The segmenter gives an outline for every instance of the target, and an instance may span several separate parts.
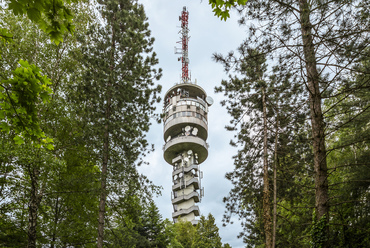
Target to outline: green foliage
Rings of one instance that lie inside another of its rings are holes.
[[[193,226],[191,222],[180,219],[174,225],[176,243],[178,243],[182,245],[179,247],[186,248],[192,248],[193,242],[197,231],[196,227]]]
[[[246,4],[248,0],[209,0],[209,4],[210,4],[215,15],[216,16],[221,18],[221,20],[225,20],[225,21],[230,17],[229,10],[233,7],[239,5],[244,5]]]
[[[311,230],[311,240],[310,242],[311,248],[322,248],[325,243],[326,243],[327,239],[327,225],[328,227],[327,220],[327,216],[325,215],[321,216],[321,217],[318,221],[314,210],[312,225]]]
[[[153,247],[168,247],[170,240],[170,234],[167,228],[168,220],[163,220],[156,205],[150,200],[148,203],[145,199],[141,199],[135,195],[127,192],[126,196],[122,198],[122,201],[114,203],[114,205],[110,203],[112,206],[111,210],[118,214],[116,217],[110,217],[108,227],[109,228],[106,242],[110,243],[114,247],[135,247],[140,248]]]
[[[313,167],[312,136],[317,137],[308,123],[307,103],[315,95],[324,100],[325,105],[323,109],[324,121],[324,128],[313,128],[314,132],[320,129],[326,132],[320,137],[328,150],[327,154],[323,154],[323,149],[315,150],[316,155],[322,154],[320,161],[327,160],[328,174],[322,177],[329,183],[329,197],[316,197],[320,208],[327,212],[330,206],[328,237],[326,247],[365,247],[369,245],[364,233],[369,232],[368,218],[369,204],[363,199],[368,199],[369,179],[369,134],[368,129],[369,109],[368,93],[369,89],[368,64],[369,52],[368,48],[369,40],[367,34],[369,1],[309,1],[289,2],[254,0],[238,8],[241,14],[240,23],[247,25],[248,35],[238,50],[241,56],[235,56],[231,51],[227,57],[216,55],[216,60],[222,62],[227,72],[234,68],[237,73],[231,73],[229,79],[221,82],[221,86],[215,90],[223,92],[227,100],[223,101],[232,117],[232,122],[228,129],[237,132],[231,144],[241,149],[234,158],[235,170],[226,176],[233,182],[234,187],[225,199],[227,210],[232,214],[238,214],[243,221],[244,231],[241,235],[249,246],[259,246],[263,241],[263,234],[261,226],[260,199],[260,168],[252,166],[258,164],[261,151],[259,138],[251,135],[260,133],[261,118],[258,114],[258,89],[254,87],[240,69],[249,53],[250,48],[258,48],[261,54],[265,54],[269,64],[274,66],[267,66],[267,95],[270,130],[274,130],[274,125],[277,115],[280,125],[278,138],[277,204],[277,232],[276,243],[277,247],[309,247],[312,211],[315,206],[315,193],[314,176],[320,172],[319,166]],[[314,69],[320,73],[316,78],[315,89],[319,89],[317,93],[303,91],[312,78],[308,76]],[[303,40],[312,34],[312,47],[311,54],[307,55],[302,48],[311,41]],[[327,189],[326,185],[317,183],[316,192]],[[251,67],[255,63],[251,59],[244,64]],[[272,150],[273,137],[269,137],[270,150]],[[317,109],[311,114],[311,119],[321,115],[314,116]],[[322,100],[318,100],[314,102],[319,106]],[[237,125],[243,121],[249,123]],[[302,13],[308,15],[298,17]],[[315,62],[308,65],[307,61]]]
[[[215,223],[215,220],[212,214],[209,214],[207,218],[202,215],[197,225],[193,226],[191,222],[187,221],[180,218],[175,224],[167,226],[171,230],[167,233],[169,233],[171,239],[169,247],[174,248],[212,248],[231,247],[227,244],[222,245],[220,236],[219,235],[219,230]]]
[[[278,135],[277,143],[278,157],[277,179],[278,215],[282,218],[277,218],[277,245],[293,247],[304,247],[306,241],[302,237],[307,233],[308,225],[301,224],[311,220],[310,209],[313,205],[312,188],[312,172],[308,163],[312,161],[311,147],[305,142],[309,128],[306,123],[307,110],[303,102],[303,90],[299,82],[286,65],[282,64],[269,68],[266,62],[266,56],[258,50],[243,45],[239,48],[240,58],[232,54],[226,57],[215,55],[216,60],[224,65],[226,70],[234,68],[235,72],[230,73],[229,79],[221,81],[221,86],[216,88],[216,92],[222,92],[226,99],[220,103],[224,105],[232,118],[227,130],[236,132],[231,144],[239,148],[238,153],[233,157],[235,167],[233,171],[226,174],[226,178],[232,182],[233,187],[228,196],[224,198],[227,211],[224,221],[229,224],[231,215],[236,214],[242,219],[243,232],[239,234],[249,246],[264,246],[263,206],[262,201],[263,191],[262,176],[263,157],[262,102],[262,88],[266,93],[267,116],[268,122],[267,144],[269,151],[274,150],[275,142],[275,136]],[[273,164],[275,159],[272,152],[268,152],[269,164]],[[278,121],[279,127],[276,134],[276,125]]]
[[[215,223],[215,219],[212,214],[208,214],[207,220],[204,216],[201,216],[200,220],[197,225],[196,227],[196,231],[193,242],[192,247],[193,248],[222,248],[222,246],[221,239],[219,235],[219,230]]]
[[[13,78],[2,80],[0,86],[0,126],[2,131],[8,133],[12,130],[17,135],[14,139],[15,143],[20,145],[24,143],[26,138],[32,141],[39,141],[38,146],[42,145],[49,149],[53,149],[52,139],[46,137],[40,126],[39,114],[40,106],[49,102],[51,97],[52,91],[49,86],[51,83],[47,76],[42,74],[41,70],[33,64],[30,65],[27,61],[20,60],[19,62],[20,66],[13,71]]]
[[[16,227],[17,223],[18,225],[20,224],[15,222],[10,220],[12,219],[5,215],[1,214],[0,215],[0,247],[10,247],[14,248],[25,247],[27,246],[27,241],[26,237],[21,229],[17,228]]]
[[[65,6],[65,4],[76,3],[79,1],[75,0],[40,0],[36,1],[28,0],[7,0],[8,4],[8,8],[13,11],[14,14],[22,16],[26,15],[30,20],[38,25],[44,32],[48,34],[51,40],[58,44],[63,41],[63,35],[67,32],[72,33],[75,27],[72,23],[73,21],[73,15],[71,9]],[[3,37],[4,32],[0,35]]]
[[[355,74],[352,80],[337,91],[347,91],[347,97],[343,97],[343,93],[334,98],[325,101],[325,107],[327,110],[327,119],[336,124],[329,127],[331,132],[328,141],[328,147],[330,152],[328,156],[328,163],[331,176],[329,180],[330,192],[333,196],[330,216],[332,225],[330,225],[329,242],[331,247],[366,247],[370,245],[370,240],[367,234],[370,230],[370,217],[368,214],[370,211],[370,205],[368,199],[370,195],[369,191],[370,185],[369,160],[370,152],[369,148],[370,138],[370,129],[368,123],[370,116],[370,93],[369,89],[370,83],[369,77],[367,73]],[[369,70],[369,55],[362,57],[356,68],[364,72]]]
[[[4,28],[0,28],[0,44],[2,45],[6,45],[4,44],[13,42],[13,35],[9,32],[10,31]],[[1,54],[0,57],[1,59]]]

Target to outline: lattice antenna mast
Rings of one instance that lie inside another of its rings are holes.
[[[181,36],[181,41],[180,41],[176,43],[181,43],[182,45],[181,49],[179,49],[175,48],[175,53],[178,54],[182,54],[182,57],[178,59],[181,60],[182,64],[182,82],[185,83],[189,82],[190,80],[188,65],[189,64],[188,51],[189,32],[188,23],[189,12],[187,10],[185,6],[184,5],[181,15],[179,19],[181,22],[181,32],[180,30]]]

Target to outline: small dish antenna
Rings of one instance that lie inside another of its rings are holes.
[[[206,97],[206,102],[207,102],[210,107],[214,102],[213,98],[209,96]]]
[[[197,135],[198,131],[198,130],[195,126],[192,131],[192,133],[195,137]]]

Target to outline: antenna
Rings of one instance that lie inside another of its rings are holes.
[[[181,15],[179,19],[181,22],[181,32],[180,30],[181,36],[181,41],[176,43],[181,43],[183,47],[179,48],[175,48],[175,54],[180,54],[183,56],[178,60],[180,61],[181,59],[182,65],[182,75],[181,79],[183,83],[186,83],[190,81],[189,71],[188,66],[189,62],[188,53],[188,48],[189,34],[188,36],[189,31],[188,26],[188,22],[189,12],[188,12],[186,7],[184,5]]]

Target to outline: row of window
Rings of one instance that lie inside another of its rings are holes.
[[[166,114],[172,106],[177,106],[186,105],[190,106],[191,105],[198,107],[204,111],[206,111],[206,105],[204,101],[200,98],[198,96],[198,99],[188,98],[184,98],[179,100],[176,104],[177,105],[173,105],[171,104],[167,105],[164,111]]]
[[[169,121],[178,117],[194,117],[198,118],[202,120],[207,124],[207,120],[204,116],[199,113],[194,112],[190,111],[181,111],[183,112],[179,112],[175,113],[167,118],[164,123],[165,126]]]
[[[176,103],[178,104],[176,105],[188,105],[188,106],[192,105],[198,107],[204,111],[206,111],[206,110],[205,106],[197,101],[198,100],[192,99],[182,99]]]

